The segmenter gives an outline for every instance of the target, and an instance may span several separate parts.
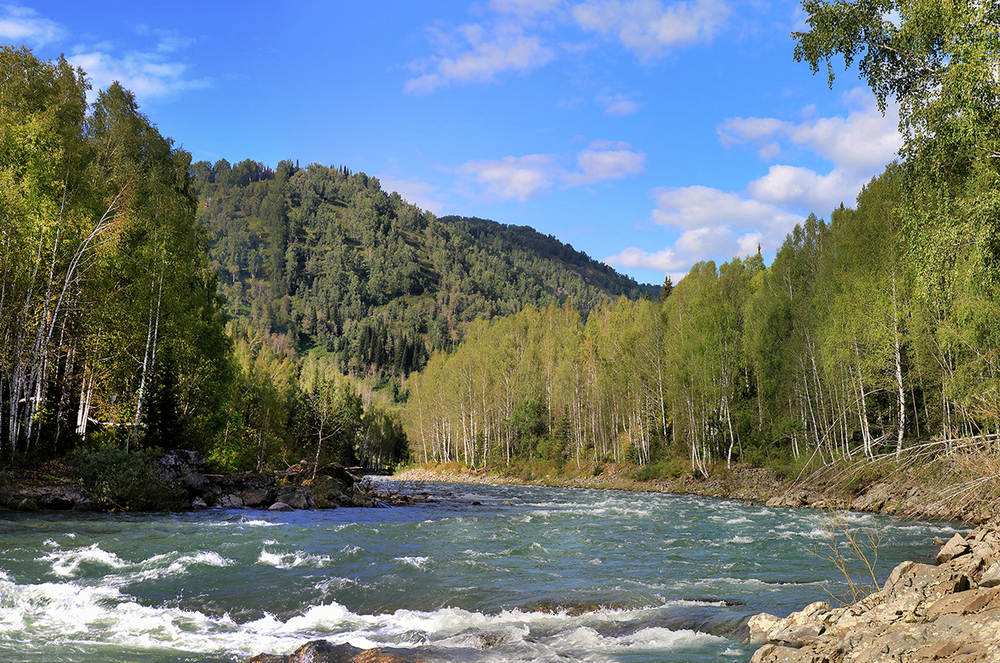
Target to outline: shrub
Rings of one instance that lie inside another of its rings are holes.
[[[130,452],[116,445],[110,445],[94,449],[76,449],[68,459],[83,482],[89,496],[99,507],[112,511],[148,511],[184,504],[182,491],[169,483],[159,471],[157,461],[161,453],[153,449],[141,449]]]

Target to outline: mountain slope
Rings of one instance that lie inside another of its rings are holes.
[[[313,165],[303,169],[283,161],[275,171],[248,160],[232,166],[223,160],[213,166],[203,161],[191,166],[199,196],[199,220],[212,234],[211,257],[231,314],[239,322],[279,337],[298,351],[317,347],[336,355],[343,371],[385,379],[421,369],[432,351],[454,348],[466,324],[479,317],[509,316],[528,306],[542,307],[570,300],[585,313],[608,299],[657,297],[659,287],[641,285],[555,239],[525,226],[509,226],[482,219],[455,217],[438,218],[381,189],[377,179],[336,168]]]

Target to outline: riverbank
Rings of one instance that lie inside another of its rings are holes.
[[[737,467],[719,477],[706,479],[688,475],[674,479],[635,480],[628,466],[604,466],[597,476],[526,478],[438,468],[414,468],[396,476],[400,481],[451,481],[481,483],[520,483],[691,494],[749,500],[775,507],[802,507],[852,510],[926,519],[957,518],[977,527],[965,536],[957,534],[940,548],[933,565],[907,561],[896,567],[879,590],[851,605],[832,606],[827,602],[814,603],[784,618],[768,614],[755,615],[750,621],[750,643],[760,645],[750,663],[963,663],[1000,660],[1000,531],[996,519],[995,478],[985,473],[990,465],[965,458],[936,459],[915,468],[885,458],[881,466],[857,465],[826,469],[795,480],[783,479],[764,468]],[[969,467],[979,467],[979,474],[970,474]]]
[[[393,477],[402,482],[443,481],[472,483],[558,486],[682,494],[754,501],[773,507],[812,508],[834,510],[850,509],[855,511],[924,519],[961,520],[973,525],[984,523],[996,513],[1000,481],[996,477],[971,475],[969,467],[987,468],[985,464],[965,456],[922,461],[910,459],[900,461],[890,458],[825,467],[800,477],[791,478],[781,477],[768,468],[735,465],[730,469],[720,468],[707,478],[688,473],[675,477],[636,478],[642,468],[625,464],[584,464],[570,472],[551,472],[540,476],[527,472],[494,472],[464,469],[454,465],[409,468]]]
[[[751,663],[900,663],[960,663],[1000,661],[1000,531],[992,524],[979,527],[963,537],[959,533],[942,546],[935,558],[935,565],[904,562],[895,568],[880,590],[851,605],[835,607],[826,602],[817,602],[782,619],[766,613],[750,618],[750,642],[763,645],[754,654]]]

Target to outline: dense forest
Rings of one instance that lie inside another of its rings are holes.
[[[219,470],[267,469],[307,458],[384,469],[405,461],[466,463],[470,467],[512,468],[538,460],[556,464],[624,461],[639,464],[645,473],[710,473],[735,462],[780,466],[903,453],[927,442],[948,453],[957,442],[995,452],[1000,439],[1000,10],[989,3],[880,0],[834,3],[805,1],[809,31],[796,34],[795,58],[816,70],[839,59],[859,69],[881,105],[898,102],[904,143],[898,159],[865,186],[852,209],[842,206],[793,230],[769,267],[759,255],[696,264],[677,285],[644,286],[529,228],[464,217],[437,218],[382,190],[377,179],[339,167],[192,162],[140,112],[132,93],[114,84],[88,104],[86,74],[62,60],[44,63],[23,47],[0,49],[0,452],[6,462],[32,462],[78,450],[199,448]]]
[[[155,129],[126,89],[114,84],[88,105],[85,73],[64,62],[41,62],[25,49],[3,48],[0,111],[3,204],[0,384],[0,451],[9,460],[43,459],[78,448],[192,448],[202,450],[219,469],[264,469],[308,457],[385,470],[407,457],[408,448],[398,413],[391,404],[405,399],[408,374],[422,368],[433,350],[454,350],[472,321],[571,300],[588,309],[619,296],[657,296],[659,288],[640,285],[554,239],[527,228],[457,217],[439,219],[382,190],[376,179],[346,169],[280,163],[275,170],[248,160],[238,164],[194,162]]]
[[[325,348],[300,356],[271,332],[229,322],[208,251],[212,238],[198,220],[197,167],[140,113],[133,94],[115,83],[88,105],[86,75],[63,60],[43,63],[25,48],[4,47],[0,54],[0,275],[0,453],[7,462],[35,462],[80,449],[118,448],[122,450],[189,448],[203,451],[218,469],[263,469],[307,457],[382,468],[405,456],[406,442],[397,417],[374,401],[366,403],[356,384],[340,373]]]
[[[621,301],[600,306],[584,317],[571,305],[529,309],[508,319],[476,326],[454,354],[437,353],[412,385],[406,420],[415,456],[426,462],[458,461],[473,467],[510,468],[536,459],[561,464],[628,460],[646,465],[649,474],[693,471],[707,476],[719,462],[788,465],[899,454],[918,440],[949,453],[958,440],[994,454],[1000,439],[1000,92],[1000,8],[992,3],[806,1],[809,31],[796,34],[795,58],[814,69],[827,62],[831,87],[834,59],[857,64],[883,108],[890,98],[899,103],[904,146],[899,159],[863,188],[854,209],[833,209],[829,223],[812,216],[789,236],[768,268],[758,256],[698,264],[673,288],[665,287],[659,301]],[[898,23],[884,19],[892,10],[900,13]]]
[[[375,384],[391,384],[397,397],[402,379],[425,366],[431,350],[452,350],[463,336],[465,327],[476,319],[515,314],[525,305],[540,306],[571,301],[585,311],[619,296],[658,296],[658,288],[641,285],[553,238],[526,227],[508,226],[476,218],[436,217],[381,189],[378,180],[349,170],[315,165],[302,169],[285,160],[273,170],[249,159],[232,166],[223,160],[213,165],[203,161],[191,165],[199,200],[198,222],[210,231],[210,258],[231,318],[261,334],[279,336],[287,346],[298,350],[320,348],[336,359],[343,373],[373,379]]]

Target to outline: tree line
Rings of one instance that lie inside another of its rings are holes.
[[[583,314],[570,304],[526,310],[510,318],[475,326],[454,354],[436,353],[412,384],[406,419],[414,455],[425,462],[459,461],[474,467],[506,467],[534,459],[575,463],[629,460],[649,466],[681,467],[707,476],[715,463],[789,464],[900,453],[914,440],[936,440],[947,453],[955,440],[973,441],[994,454],[1000,441],[1000,233],[1000,61],[1000,9],[994,3],[885,0],[830,3],[806,0],[808,31],[796,34],[795,58],[819,69],[839,58],[850,68],[856,61],[884,110],[888,98],[900,103],[901,157],[862,189],[854,208],[838,207],[827,222],[812,215],[790,234],[768,267],[759,254],[723,263],[699,262],[675,288],[665,282],[659,301],[616,301]]]
[[[116,83],[97,93],[93,104],[86,101],[89,88],[85,73],[64,61],[41,62],[27,48],[0,47],[0,455],[9,463],[60,457],[71,450],[117,447],[123,450],[189,448],[203,450],[218,469],[267,469],[307,458],[384,469],[403,459],[407,446],[397,416],[341,373],[327,351],[301,352],[280,335],[270,334],[228,316],[209,251],[212,237],[198,219],[197,166],[140,112],[133,94]],[[262,181],[274,173],[227,173],[230,178]],[[264,200],[263,218],[282,214],[283,206]]]

